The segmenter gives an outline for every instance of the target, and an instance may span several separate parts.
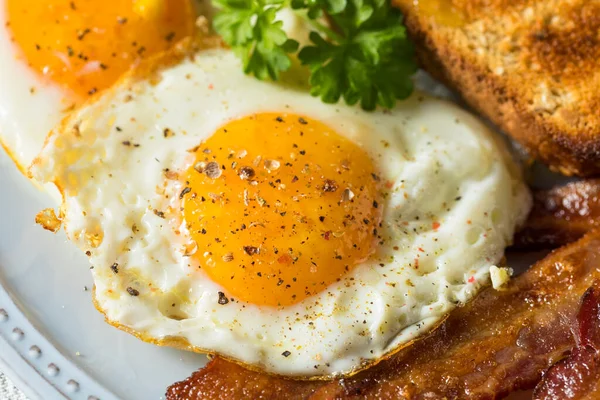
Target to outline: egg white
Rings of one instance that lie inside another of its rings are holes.
[[[243,74],[239,61],[226,49],[207,49],[152,72],[129,76],[92,102],[76,110],[63,125],[52,134],[31,171],[38,180],[58,183],[64,194],[65,228],[70,239],[89,255],[94,274],[96,304],[110,322],[149,341],[164,343],[181,340],[197,351],[214,352],[273,373],[303,377],[347,374],[378,360],[432,328],[454,305],[468,301],[490,278],[489,269],[500,262],[517,226],[524,221],[532,200],[506,150],[477,119],[450,103],[417,93],[391,111],[367,113],[358,108],[326,104],[290,84],[261,82]],[[388,238],[378,257],[369,260],[323,292],[292,306],[278,308],[253,305],[235,301],[220,305],[218,292],[226,291],[201,272],[189,268],[193,261],[181,253],[188,240],[175,232],[178,223],[160,218],[152,210],[173,206],[179,192],[176,185],[165,185],[164,170],[183,171],[190,165],[189,151],[227,122],[256,112],[293,112],[322,121],[366,150],[371,156],[391,190],[383,206],[384,234]],[[101,231],[104,239],[96,249],[90,245],[90,235]],[[128,295],[126,287],[139,289],[139,296]],[[175,131],[175,136],[164,138],[163,129]],[[140,147],[122,145],[126,140]],[[117,262],[118,274],[110,267]]]
[[[0,57],[1,61],[0,66],[0,141],[20,168],[26,169],[41,150],[45,139],[52,128],[64,117],[75,102],[75,98],[58,85],[43,80],[36,72],[29,68],[17,45],[11,41],[11,34],[7,25],[8,19],[6,9],[2,6],[0,10]]]

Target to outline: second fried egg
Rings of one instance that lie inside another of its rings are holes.
[[[0,5],[0,101],[0,142],[21,169],[25,169],[41,149],[48,132],[77,105],[90,96],[108,87],[122,74],[145,57],[165,50],[178,41],[194,32],[196,15],[194,0],[103,0],[1,0]]]
[[[52,135],[31,170],[37,179],[57,184],[64,196],[64,224],[68,237],[89,256],[95,281],[95,303],[111,323],[154,343],[183,345],[196,351],[214,353],[275,373],[305,377],[347,374],[377,361],[433,327],[455,304],[468,301],[489,279],[489,269],[500,261],[516,227],[524,220],[530,206],[529,194],[508,154],[479,121],[450,103],[417,94],[391,111],[368,113],[353,107],[325,104],[294,87],[258,81],[245,75],[232,52],[214,47],[179,56],[171,55],[141,67],[103,95],[73,113]]]

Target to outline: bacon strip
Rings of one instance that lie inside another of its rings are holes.
[[[350,378],[327,382],[299,382],[250,371],[219,358],[212,360],[208,367],[200,370],[184,381],[168,388],[167,399],[221,399],[254,398],[329,399],[371,398],[384,399],[425,399],[436,398],[463,399],[493,399],[518,389],[533,388],[544,372],[576,344],[571,328],[575,322],[580,298],[595,279],[600,279],[600,231],[593,231],[577,242],[556,251],[510,282],[505,290],[499,292],[489,287],[470,303],[453,311],[447,320],[429,336],[416,342],[375,366]]]
[[[600,288],[597,281],[583,296],[581,307],[577,317],[579,338],[578,346],[574,349],[568,357],[558,362],[547,371],[543,379],[537,386],[533,396],[534,400],[593,399],[600,399]]]
[[[516,235],[514,247],[520,249],[527,249],[554,248],[577,240],[590,230],[600,226],[600,179],[588,179],[574,182],[547,190],[542,190],[534,192],[534,203],[532,211],[524,228]]]

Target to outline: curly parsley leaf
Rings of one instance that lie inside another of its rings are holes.
[[[328,14],[337,28],[338,33],[334,35],[329,34],[326,40],[321,33],[314,32],[310,34],[311,46],[304,47],[299,54],[299,59],[311,69],[310,85],[312,94],[320,97],[325,103],[335,103],[342,97],[350,105],[360,102],[362,109],[373,110],[377,105],[387,108],[393,107],[397,99],[407,98],[413,90],[412,74],[417,70],[411,42],[407,39],[400,12],[390,7],[388,1],[376,0],[349,0],[344,9],[339,13]]]
[[[298,42],[288,38],[282,27],[282,21],[276,21],[276,12],[284,6],[284,0],[213,0],[214,4],[222,10],[215,17],[213,21],[214,29],[242,60],[245,73],[251,74],[262,80],[268,78],[277,80],[280,72],[290,69],[291,61],[288,54],[297,52]]]
[[[298,42],[288,38],[276,16],[277,11],[289,5],[294,9],[306,11],[305,18],[309,19],[315,28],[309,35],[312,44],[302,48],[298,54],[299,60],[310,68],[311,95],[320,97],[325,103],[336,103],[342,97],[350,106],[359,102],[364,110],[372,110],[379,106],[387,108],[393,107],[397,99],[407,98],[413,90],[411,76],[416,70],[413,47],[407,38],[400,11],[392,7],[389,0],[212,0],[221,10],[214,19],[214,28],[242,59],[245,72],[262,79],[270,78],[276,80],[281,72],[291,68],[290,55],[298,50]]]

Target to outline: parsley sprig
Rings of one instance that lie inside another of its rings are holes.
[[[291,67],[290,55],[298,52],[299,42],[287,37],[281,22],[276,20],[276,12],[285,7],[302,10],[314,28],[309,35],[311,44],[303,47],[298,53],[299,61],[310,68],[310,92],[326,103],[337,103],[341,97],[350,106],[359,102],[364,110],[372,110],[379,106],[391,109],[397,100],[409,96],[413,88],[411,76],[416,70],[412,44],[407,38],[400,11],[392,7],[389,0],[290,0],[213,0],[216,7],[220,9],[213,22],[214,28],[243,61],[244,71],[259,78],[277,80],[280,74]]]

